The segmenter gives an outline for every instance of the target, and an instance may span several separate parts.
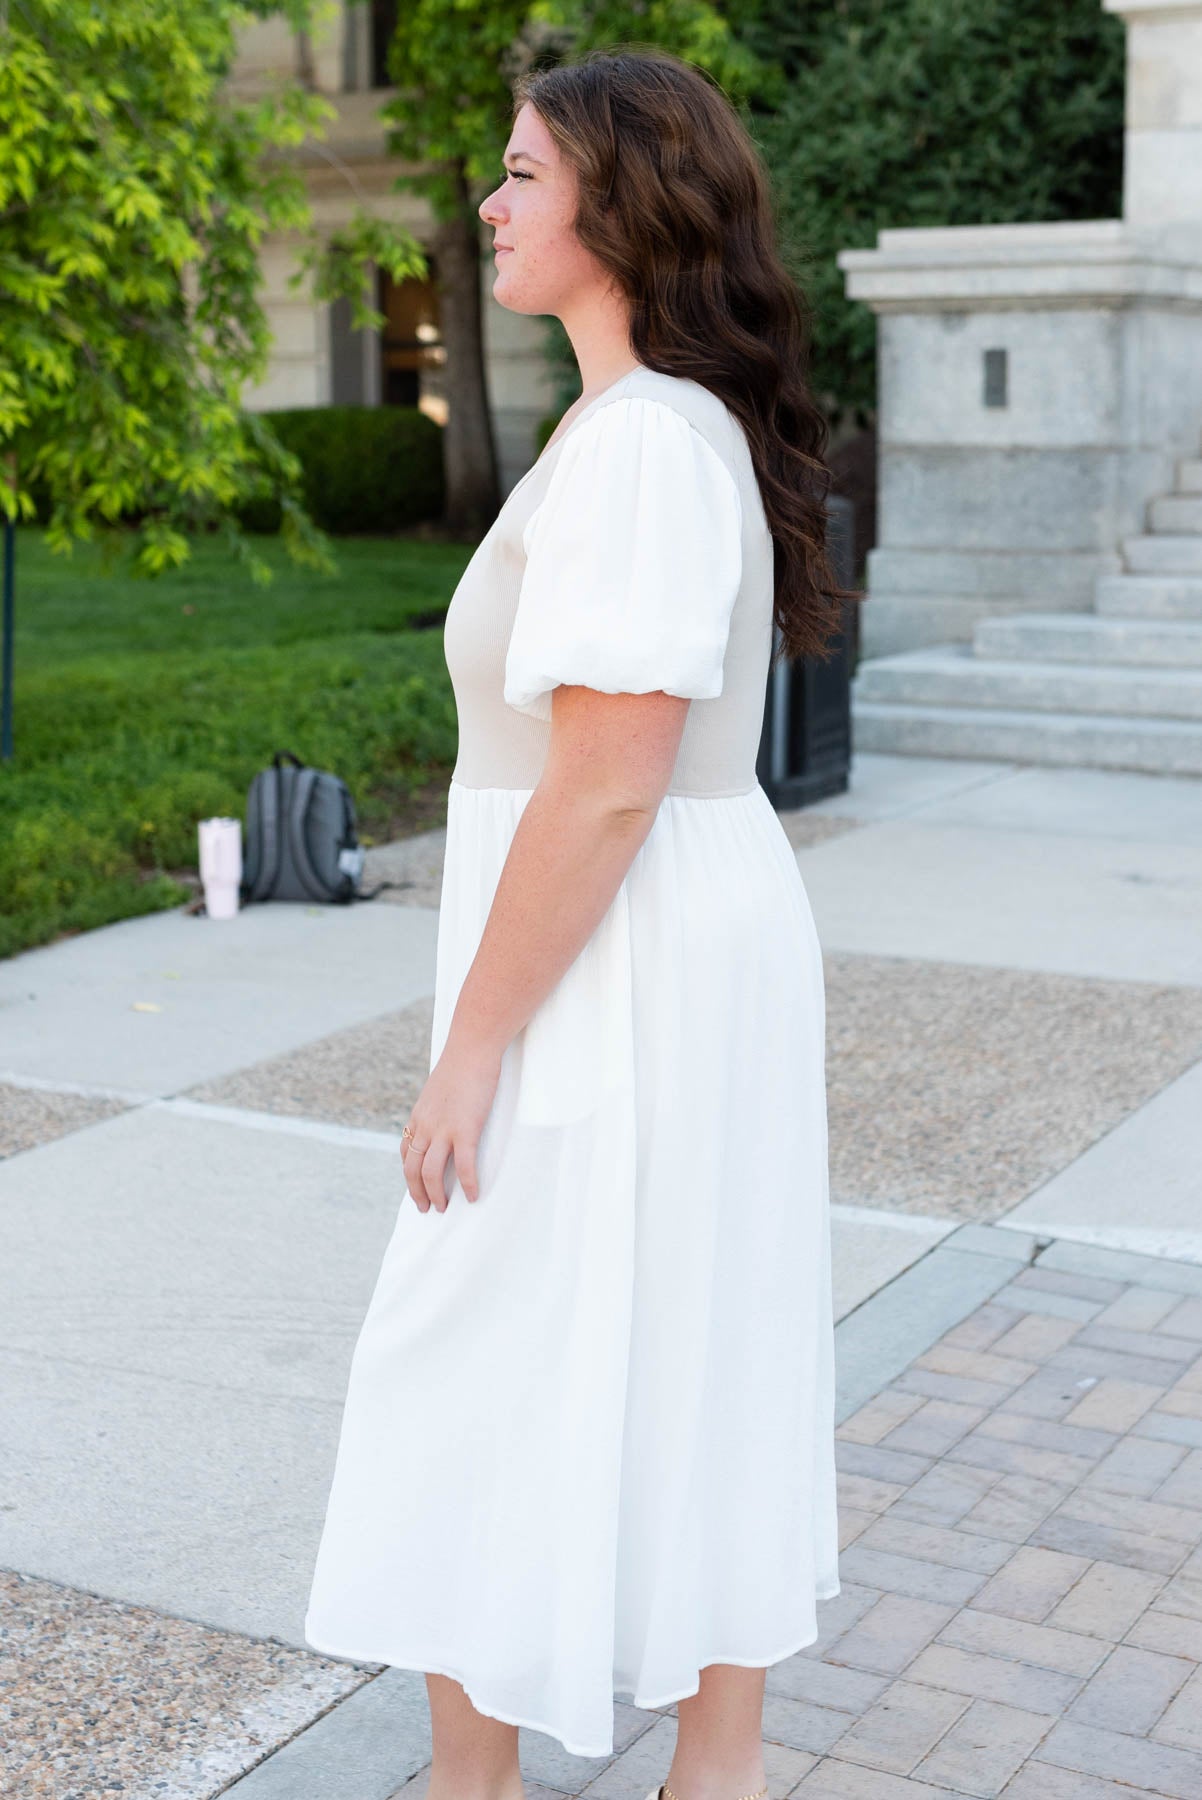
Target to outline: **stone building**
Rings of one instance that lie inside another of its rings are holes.
[[[384,58],[397,19],[395,0],[340,1],[319,33],[306,42],[280,16],[253,22],[242,32],[230,86],[237,94],[254,94],[282,74],[302,77],[338,109],[323,141],[307,145],[299,156],[317,226],[334,230],[362,203],[378,215],[404,224],[425,247],[431,238],[434,219],[422,195],[394,190],[392,183],[405,166],[389,155],[379,109],[390,96]],[[263,302],[274,340],[267,378],[245,396],[249,407],[260,410],[345,403],[418,406],[442,424],[446,416],[436,268],[431,257],[430,278],[394,283],[380,270],[375,302],[388,321],[380,332],[352,332],[347,303],[315,303],[303,288],[289,288],[288,279],[295,267],[295,245],[277,235],[262,247]],[[542,318],[514,314],[491,299],[492,262],[486,254],[481,265],[487,384],[496,437],[502,489],[506,492],[534,460],[536,423],[553,407],[555,400],[543,351],[546,327]],[[489,248],[493,234],[481,226],[481,245]]]
[[[876,249],[842,252],[848,294],[872,307],[878,319],[880,482],[877,548],[871,554],[853,713],[858,749],[1012,758],[1016,760],[1202,773],[1202,0],[1101,0],[1126,21],[1128,37],[1123,213],[1119,220],[880,232]]]

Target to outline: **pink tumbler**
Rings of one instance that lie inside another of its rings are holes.
[[[213,919],[228,919],[236,916],[239,909],[239,887],[242,876],[241,822],[238,818],[216,817],[199,822],[199,865],[204,888],[206,914]]]

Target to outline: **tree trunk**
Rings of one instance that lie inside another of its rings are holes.
[[[480,226],[462,166],[455,175],[462,205],[454,218],[439,222],[431,244],[436,258],[442,337],[446,352],[446,394],[449,412],[444,436],[445,520],[451,532],[467,537],[483,535],[497,516],[500,498],[494,439],[486,388],[481,297]]]

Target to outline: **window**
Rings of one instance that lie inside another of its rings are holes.
[[[392,85],[387,68],[387,52],[397,26],[398,10],[398,0],[370,0],[371,36],[371,87],[376,88],[388,87]]]
[[[426,279],[410,278],[395,284],[384,270],[379,272],[377,306],[387,319],[380,335],[381,373],[381,402],[386,405],[416,406],[425,402],[423,408],[442,421],[443,408],[435,396],[423,393],[423,372],[440,373],[447,357],[441,334],[436,271],[432,257],[426,255],[430,270]],[[442,389],[436,375],[432,387]]]

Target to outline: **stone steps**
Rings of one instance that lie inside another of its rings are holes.
[[[1094,612],[1010,612],[978,620],[971,644],[946,644],[863,661],[852,684],[853,736],[856,749],[879,752],[993,758],[1032,763],[1202,775],[1202,457],[1178,462],[1176,491],[1153,499],[1147,509],[1148,531],[1122,540],[1126,572],[1097,580]]]
[[[977,709],[1170,720],[1202,721],[1202,666],[1175,668],[1069,662],[987,659],[966,645],[948,645],[873,659],[861,665],[852,690],[858,706],[864,702],[908,707]]]
[[[1020,710],[882,704],[863,699],[855,704],[854,741],[857,751],[992,759],[1044,765],[1119,769],[1153,773],[1202,776],[1202,724],[1183,721],[1103,715],[1071,715]]]
[[[1202,494],[1187,493],[1166,494],[1153,500],[1148,509],[1149,526],[1153,534],[1202,534]]]
[[[976,658],[1074,664],[1127,665],[1131,667],[1202,668],[1202,582],[1197,620],[1164,619],[1072,613],[1018,613],[984,619],[976,628],[971,649]]]
[[[1126,537],[1121,544],[1128,568],[1136,574],[1182,574],[1202,577],[1202,533],[1156,533]]]
[[[1202,619],[1202,577],[1117,575],[1099,578],[1094,591],[1097,616],[1155,620],[1181,620]]]

